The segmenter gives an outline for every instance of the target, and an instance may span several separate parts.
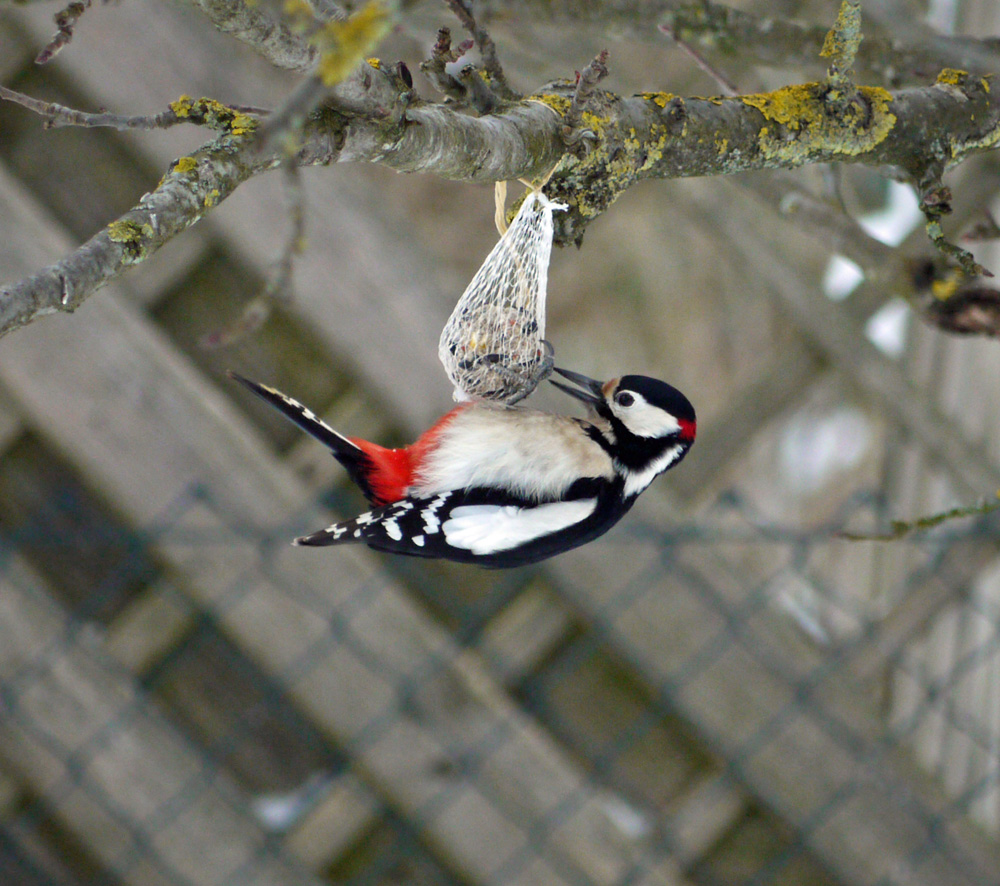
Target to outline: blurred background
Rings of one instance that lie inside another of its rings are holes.
[[[495,239],[492,189],[345,164],[304,170],[307,248],[296,264],[295,293],[258,332],[223,350],[202,347],[261,291],[290,229],[280,174],[251,181],[194,228],[69,316],[47,317],[0,342],[0,883],[20,884],[666,884],[1000,884],[1000,526],[992,515],[956,520],[890,543],[839,538],[993,497],[1000,488],[1000,353],[995,342],[949,337],[916,321],[889,279],[872,278],[789,215],[771,175],[640,183],[588,229],[582,248],[553,252],[547,328],[560,364],[601,379],[634,371],[667,379],[687,393],[699,412],[699,440],[684,464],[655,483],[620,526],[590,546],[534,567],[502,572],[388,558],[357,549],[292,550],[288,539],[363,506],[328,453],[224,377],[229,368],[287,391],[346,433],[397,444],[411,439],[452,404],[435,352],[442,323]],[[0,79],[10,88],[83,110],[153,115],[182,94],[273,108],[295,83],[183,5],[136,0],[89,9],[70,46],[45,68],[32,61],[54,32],[52,3],[0,7]],[[0,104],[0,279],[11,282],[65,255],[152,190],[170,162],[209,138],[192,127],[152,133],[51,129],[22,108]],[[661,34],[633,40],[609,30],[499,15],[489,24],[512,85],[526,92],[583,67],[601,47],[610,49],[611,91],[712,95],[719,89]],[[879,239],[916,256],[928,251],[912,192],[868,169],[796,170],[793,185],[823,194],[835,180],[849,212]],[[953,33],[997,36],[1000,14],[993,0],[864,2],[867,31],[921,40],[923,22]],[[417,70],[441,24],[459,30],[442,3],[414,4],[380,55],[407,61],[423,97],[436,98]],[[1000,177],[996,155],[984,155],[948,175],[959,225],[994,205]],[[764,69],[743,58],[713,58],[744,92],[820,77],[824,69]],[[751,12],[829,26],[835,1],[734,3]],[[558,391],[538,391],[532,405],[569,409]],[[977,246],[977,258],[996,271],[1000,253]]]

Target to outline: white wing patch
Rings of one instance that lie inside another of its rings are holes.
[[[453,547],[470,551],[477,555],[486,555],[513,548],[569,527],[584,520],[594,512],[598,500],[592,498],[565,502],[557,502],[525,508],[514,506],[486,505],[467,505],[454,508],[442,525],[445,540]]]

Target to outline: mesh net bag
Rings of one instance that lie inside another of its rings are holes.
[[[439,357],[455,387],[455,400],[490,400],[512,404],[528,395],[552,370],[552,350],[544,340],[547,275],[553,236],[552,211],[566,209],[565,205],[552,202],[538,190],[527,194],[515,218],[468,285],[443,330],[439,344]]]

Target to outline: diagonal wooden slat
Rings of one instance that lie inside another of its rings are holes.
[[[678,594],[678,599],[670,601],[677,607],[674,613],[656,611],[656,615],[664,619],[663,625],[671,626],[671,633],[685,638],[686,643],[689,638],[701,636],[701,632],[708,626],[718,627],[720,622],[703,617],[683,618],[685,607],[689,607],[692,613],[699,613],[698,599]],[[741,672],[737,664],[743,661],[740,656],[735,656],[732,664],[721,668],[715,681],[708,681],[706,685],[706,693],[709,698],[713,688],[720,691],[720,698],[728,698],[726,691],[726,678],[731,679],[730,685],[748,693],[748,706],[752,710],[754,705],[767,700],[767,692],[755,689],[748,675],[757,671]],[[637,644],[637,639],[644,639],[641,633],[638,637],[632,636],[619,640],[624,648],[634,654],[637,649],[641,650],[648,649],[650,656],[646,672],[655,677],[663,663],[658,666],[652,653],[656,647]],[[608,624],[607,618],[606,601],[596,594],[588,603],[587,611],[592,612],[599,626]],[[796,754],[805,755],[802,759],[815,764],[818,758],[815,748],[808,747],[797,750],[794,741],[782,746],[784,751],[791,749],[791,760],[799,764],[800,758]],[[926,425],[927,416],[922,412],[923,407],[918,405],[909,411],[902,410],[902,418],[910,423],[924,426],[939,430],[939,425]],[[794,797],[794,791],[784,785],[783,779],[777,777],[773,782],[778,792],[777,801],[772,800],[777,807],[782,808]],[[685,707],[687,715],[692,717],[694,723],[712,725],[714,721],[710,717],[710,712],[697,705]],[[366,370],[369,376],[390,380],[399,376],[387,372],[385,366],[372,359]],[[342,347],[347,339],[342,329],[334,329],[332,321],[325,321],[327,331],[324,333],[332,340],[336,339]],[[880,383],[872,385],[884,402],[892,401],[898,390]],[[314,305],[309,305],[305,312],[307,316],[319,317],[322,309],[329,318],[328,305],[322,305],[318,298]],[[393,404],[400,410],[400,414],[411,415],[415,413],[412,400]],[[753,727],[746,733],[745,724],[739,717],[735,717],[732,727],[734,731],[740,734],[755,734]],[[765,768],[764,774],[748,780],[753,784],[763,785],[769,791],[772,787],[767,781]],[[844,870],[851,870],[850,865],[855,862],[851,853],[846,853],[844,861],[838,862]],[[779,693],[774,696],[777,700],[778,707],[774,708],[774,699],[771,700],[771,710],[782,710],[782,699],[787,697]],[[320,292],[319,277],[310,281],[309,291]],[[969,453],[965,451],[952,458],[952,464],[960,464]],[[891,842],[889,856],[902,851],[901,846]],[[868,377],[878,381],[879,367],[875,366],[869,373]],[[832,855],[837,865],[836,846],[832,850],[828,848],[821,854]],[[841,775],[850,776],[853,770],[849,767],[845,767],[840,770]],[[863,831],[867,819],[860,815],[859,826]],[[793,811],[791,821],[796,824],[801,816]],[[849,830],[848,824],[839,824],[842,831],[847,834]],[[837,345],[843,353],[846,348],[831,340],[831,346]],[[861,705],[861,713],[867,718],[870,714]],[[371,356],[379,355],[378,349],[370,349]],[[877,809],[877,804],[867,809],[868,814]],[[857,377],[863,380],[866,376],[860,370]],[[733,710],[739,713],[739,707],[734,701]],[[391,392],[391,383],[384,390]],[[652,639],[646,639],[646,644],[652,644]],[[679,656],[673,660],[679,662],[683,659]],[[865,812],[867,808],[862,806],[860,811]],[[766,685],[767,681],[762,679],[762,685]],[[772,796],[769,792],[765,792],[765,796]],[[419,371],[412,374],[419,377]],[[779,765],[781,761],[776,761],[774,765]]]
[[[742,582],[715,562],[710,553],[686,551],[679,558],[665,559],[657,550],[618,550],[609,542],[590,552],[564,558],[559,565],[562,592],[593,619],[597,631],[661,693],[661,699],[695,728],[717,754],[729,762],[732,776],[794,828],[802,844],[845,883],[924,884],[973,884],[987,882],[1000,863],[1000,853],[963,821],[937,786],[925,783],[898,750],[881,746],[878,716],[841,667],[832,667],[784,626],[779,614],[762,605],[751,612]]]
[[[234,880],[260,886],[316,886],[321,882],[286,855],[269,848],[265,831],[248,815],[244,797],[220,775],[206,776],[204,755],[169,722],[143,694],[132,677],[102,652],[98,636],[85,626],[73,625],[48,594],[43,581],[16,557],[4,561],[0,581],[0,753],[105,866],[122,884],[221,886]]]

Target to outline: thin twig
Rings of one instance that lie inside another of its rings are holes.
[[[738,87],[709,62],[693,47],[678,36],[673,28],[666,24],[659,24],[659,30],[674,41],[680,49],[686,53],[697,66],[714,80],[724,95],[734,96],[739,94]]]
[[[599,82],[609,74],[607,63],[609,55],[608,50],[602,50],[585,69],[577,74],[576,88],[569,108],[563,119],[562,135],[566,146],[572,147],[581,143],[584,138],[589,137],[593,138],[594,134],[582,130],[583,114]]]
[[[446,65],[457,61],[473,46],[473,40],[464,41],[456,47],[452,46],[450,28],[443,27],[438,30],[436,41],[432,49],[430,58],[420,63],[420,68],[436,89],[451,98],[460,101],[465,99],[465,91],[461,83],[446,70]]]
[[[311,76],[300,81],[258,130],[257,135],[259,148],[263,153],[275,146],[281,138],[286,142],[282,147],[287,155],[292,154],[297,146],[303,124],[308,115],[327,97],[330,91],[318,76]]]
[[[502,100],[515,100],[522,98],[508,84],[497,54],[495,43],[484,28],[480,27],[465,0],[446,0],[449,7],[459,20],[463,27],[470,32],[482,59],[483,65],[493,88]]]
[[[289,228],[285,244],[277,265],[277,269],[267,287],[266,292],[269,296],[289,301],[292,295],[292,275],[295,258],[302,253],[305,246],[305,195],[299,165],[288,162],[282,164],[283,182],[289,221]]]
[[[81,16],[91,5],[91,0],[73,0],[67,6],[56,14],[54,18],[58,30],[49,43],[36,57],[35,62],[40,65],[45,64],[53,58],[72,40],[74,27]]]
[[[86,128],[106,127],[121,130],[149,130],[164,129],[180,124],[204,125],[207,121],[204,114],[199,113],[197,103],[192,104],[189,113],[179,114],[172,108],[157,115],[131,116],[107,113],[93,113],[80,111],[55,103],[39,100],[0,85],[0,98],[20,105],[44,118],[46,128],[58,128],[66,126],[76,126]],[[267,109],[245,106],[220,106],[229,111],[252,116],[264,116],[269,113]]]
[[[303,251],[305,243],[305,203],[299,166],[294,161],[286,160],[280,165],[289,219],[289,229],[283,248],[263,290],[249,301],[233,322],[204,336],[199,343],[202,348],[208,350],[232,347],[246,339],[262,327],[279,303],[289,303],[294,297],[293,282],[294,259]]]
[[[464,89],[465,97],[471,105],[479,114],[484,115],[490,114],[497,110],[499,104],[497,95],[483,79],[474,65],[465,65],[459,72],[458,81]]]
[[[127,129],[138,129],[145,130],[164,129],[182,122],[196,122],[187,118],[179,118],[173,110],[168,110],[159,114],[150,116],[129,116],[106,113],[91,113],[75,110],[56,103],[44,102],[0,85],[0,98],[20,105],[45,118],[47,127],[56,128],[66,126],[93,127],[108,127],[122,130]]]
[[[956,507],[946,511],[920,517],[911,521],[895,520],[891,521],[889,531],[878,533],[859,533],[843,531],[836,533],[837,537],[851,541],[872,541],[889,542],[898,540],[915,532],[927,531],[949,521],[963,518],[984,516],[1000,508],[1000,502],[993,500],[986,500],[976,505]]]

